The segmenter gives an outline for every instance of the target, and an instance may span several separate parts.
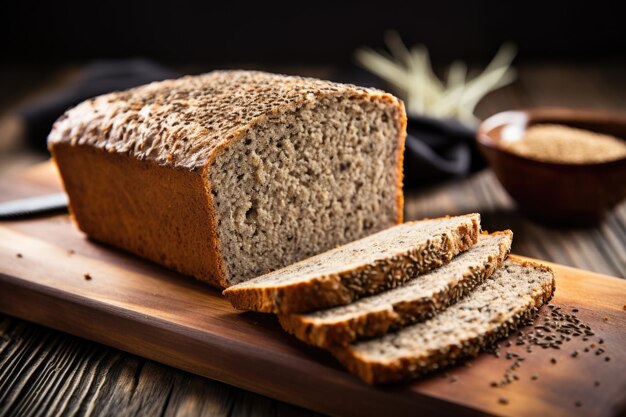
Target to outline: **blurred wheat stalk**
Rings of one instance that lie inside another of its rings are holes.
[[[466,62],[454,61],[450,66],[445,80],[441,80],[433,73],[427,48],[423,45],[415,45],[409,50],[402,41],[397,32],[388,32],[385,36],[385,41],[390,53],[383,51],[379,52],[369,48],[363,48],[356,51],[356,59],[364,68],[392,84],[406,102],[407,112],[411,115],[426,115],[434,117],[454,118],[472,125],[477,122],[474,112],[476,106],[483,97],[492,91],[512,83],[516,77],[516,72],[510,65],[516,54],[516,47],[509,43],[503,45],[489,64],[481,73],[473,77],[469,78]]]

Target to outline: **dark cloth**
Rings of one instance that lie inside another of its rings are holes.
[[[405,153],[405,185],[409,187],[432,183],[441,180],[465,176],[484,167],[486,163],[475,146],[475,129],[468,126],[454,119],[439,119],[422,116],[423,117],[408,117],[407,134]]]
[[[477,151],[474,142],[474,129],[452,119],[437,119],[426,117],[410,117],[408,122],[405,158],[405,184],[407,188],[428,184],[440,180],[464,176],[484,166],[484,161]],[[98,61],[86,66],[83,74],[69,87],[28,104],[18,111],[26,122],[28,141],[37,148],[45,149],[46,138],[55,120],[67,109],[91,97],[117,90],[122,90],[151,82],[181,76],[177,72],[147,60],[138,59],[128,60]],[[361,73],[341,80],[364,85],[372,85],[371,79],[363,79]]]

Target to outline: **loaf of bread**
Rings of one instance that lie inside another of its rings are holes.
[[[307,343],[321,347],[349,344],[357,340],[379,336],[398,328],[430,318],[468,294],[477,286],[491,276],[494,271],[502,265],[510,250],[513,236],[511,230],[479,236],[478,243],[465,252],[458,255],[449,263],[410,280],[398,287],[378,294],[360,299],[350,304],[305,314],[283,314],[278,317],[284,329]]]
[[[350,303],[360,298],[398,286],[420,274],[447,263],[456,255],[468,249],[477,242],[480,231],[480,217],[477,213],[462,216],[423,220],[401,224],[251,280],[230,287],[223,292],[235,308],[262,312],[289,313],[307,312]]]
[[[170,80],[93,98],[67,111],[55,124],[49,137],[49,147],[59,168],[69,198],[71,211],[80,229],[96,240],[109,243],[223,288],[374,233],[403,221],[402,166],[406,120],[403,104],[391,95],[377,90],[305,78],[244,71],[220,71],[198,76]]]
[[[480,285],[465,298],[427,321],[406,327],[378,338],[359,342],[346,346],[333,347],[331,351],[348,369],[370,384],[386,383],[406,380],[449,365],[466,356],[476,355],[481,349],[490,345],[500,338],[506,336],[520,324],[533,317],[539,307],[551,299],[555,288],[553,271],[545,266],[508,259],[485,283]]]

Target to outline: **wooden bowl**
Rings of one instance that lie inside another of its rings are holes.
[[[540,123],[549,123],[560,124],[615,136],[626,140],[626,114],[591,110],[577,110],[561,108],[539,108],[530,110],[514,111],[499,113],[482,122],[477,133],[478,146],[503,186],[517,203],[520,209],[533,218],[545,223],[567,226],[582,226],[591,225],[601,220],[607,212],[626,197],[626,158],[604,163],[576,164],[543,162],[526,158],[510,152],[502,147],[503,138],[521,137],[529,126]]]

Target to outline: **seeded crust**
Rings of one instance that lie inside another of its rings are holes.
[[[279,314],[279,321],[284,329],[306,343],[324,348],[336,345],[347,345],[359,339],[381,336],[395,329],[426,320],[459,300],[492,275],[495,270],[500,267],[510,252],[513,234],[510,230],[479,236],[478,243],[467,251],[459,255],[448,264],[423,275],[419,276],[397,288],[358,300],[352,304],[306,314]],[[419,284],[431,277],[438,277],[437,284],[426,293]],[[453,268],[460,262],[468,266],[458,271]],[[412,287],[411,293],[407,291],[408,286]],[[445,273],[446,282],[441,281]],[[490,252],[484,253],[485,248]]]
[[[253,71],[218,71],[207,74],[157,82],[125,91],[108,94],[90,99],[69,110],[56,121],[48,139],[48,146],[59,168],[70,202],[70,209],[80,229],[95,239],[120,247],[221,288],[227,288],[232,282],[223,257],[218,233],[220,229],[208,174],[217,157],[234,144],[243,141],[251,130],[296,111],[336,97],[355,101],[364,100],[395,108],[393,123],[397,126],[398,137],[389,139],[397,143],[395,175],[396,189],[391,192],[396,202],[396,223],[402,222],[402,164],[406,124],[406,118],[402,102],[383,91],[307,78],[271,74]],[[109,177],[113,183],[100,188]],[[135,174],[140,175],[140,181],[131,181]],[[207,220],[192,220],[208,214]],[[169,183],[163,186],[163,178],[168,178]]]
[[[262,312],[285,313],[303,313],[348,304],[360,298],[393,288],[416,276],[439,266],[446,264],[459,253],[467,250],[477,242],[480,231],[480,215],[475,213],[453,218],[448,216],[440,218],[406,223],[359,240],[249,281],[228,288],[223,293],[236,309]],[[371,262],[344,268],[343,265],[351,265],[350,254],[351,248],[377,243],[380,235],[411,227],[418,228],[444,221],[450,219],[458,220],[458,224],[419,242],[410,242],[406,251],[388,256],[377,257]],[[329,257],[346,252],[346,258],[335,273],[305,274],[303,278],[297,275],[300,269],[312,269],[317,265],[324,265]]]
[[[491,345],[500,339],[508,336],[522,324],[534,318],[540,307],[551,299],[555,291],[554,272],[545,266],[510,258],[492,277],[482,284],[469,296],[428,321],[410,326],[376,339],[360,342],[344,347],[334,347],[330,349],[334,356],[348,369],[368,384],[383,384],[408,380],[448,366],[467,356],[476,356],[482,349]],[[501,294],[493,294],[493,301],[484,307],[491,327],[485,331],[475,334],[472,327],[476,323],[459,323],[455,317],[464,310],[469,308],[470,303],[487,288],[495,283],[509,288],[515,292],[515,283],[532,273],[537,277],[528,283],[532,283],[532,288],[528,293],[508,295],[508,300],[516,304],[511,311],[493,311],[493,305],[502,300],[496,296],[507,297]],[[420,337],[428,337],[421,332],[428,332],[429,337],[440,337],[446,331],[438,324],[434,324],[435,329],[428,328],[430,321],[445,320],[465,335],[431,349],[425,349]],[[412,347],[406,344],[415,343]]]

